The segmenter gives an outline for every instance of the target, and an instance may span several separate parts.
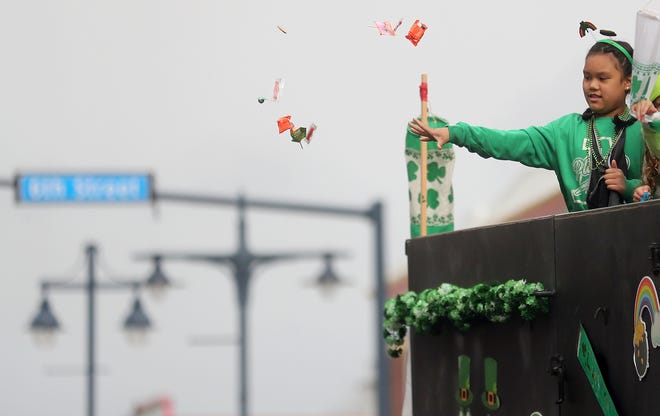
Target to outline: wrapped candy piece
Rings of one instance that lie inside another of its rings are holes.
[[[275,81],[273,92],[273,101],[277,101],[279,96],[280,90],[284,88],[284,80],[280,78]]]
[[[408,33],[405,37],[410,40],[413,45],[416,46],[423,36],[427,28],[428,27],[417,18],[413,24]]]
[[[287,116],[283,116],[278,119],[277,122],[278,127],[279,131],[280,134],[287,130],[288,130],[294,127],[290,120],[292,116],[288,115]]]
[[[382,22],[376,21],[373,23],[375,23],[377,30],[380,35],[388,35],[395,36],[395,31],[392,25],[389,21],[387,22]]]
[[[305,138],[305,141],[309,144],[311,141],[312,136],[317,127],[314,123],[312,123],[307,131],[307,134]]]
[[[300,143],[306,137],[307,133],[307,129],[304,127],[292,127],[290,131],[290,134],[293,142]]]
[[[396,26],[393,27],[392,23],[388,21],[382,22],[378,21],[374,21],[375,27],[376,25],[377,30],[380,35],[386,35],[395,36],[397,30],[400,26],[402,24],[402,20],[399,20]]]

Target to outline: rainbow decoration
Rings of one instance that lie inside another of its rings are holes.
[[[635,302],[635,322],[641,318],[643,310],[647,309],[651,316],[652,327],[655,320],[655,316],[660,310],[660,306],[656,289],[653,281],[647,276],[643,277],[638,286]]]
[[[643,311],[646,309],[650,315],[651,325],[651,340],[654,348],[660,346],[660,325],[655,325],[655,321],[660,321],[660,303],[658,299],[658,295],[653,280],[649,277],[645,275],[639,283],[636,295],[634,309],[633,363],[640,381],[644,378],[649,367],[649,352],[648,335],[646,329],[646,324],[642,318]]]

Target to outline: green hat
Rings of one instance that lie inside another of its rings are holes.
[[[654,87],[650,95],[650,101],[654,102],[653,101],[660,96],[660,74],[659,74],[657,79],[656,80]]]

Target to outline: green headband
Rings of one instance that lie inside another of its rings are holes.
[[[632,66],[633,61],[632,57],[626,49],[618,43],[610,39],[602,39],[597,41],[598,42],[602,43],[606,43],[613,46],[623,53],[624,56],[628,59]]]

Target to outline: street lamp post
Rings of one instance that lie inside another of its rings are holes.
[[[155,285],[169,281],[162,272],[160,265],[163,260],[180,260],[202,262],[230,266],[235,283],[238,302],[239,314],[239,403],[240,416],[247,416],[249,402],[247,357],[248,353],[248,340],[247,319],[250,283],[256,267],[272,262],[313,258],[324,258],[325,268],[319,279],[319,283],[330,284],[340,281],[333,273],[331,262],[338,253],[320,252],[307,252],[255,254],[248,248],[246,230],[245,210],[246,204],[243,198],[239,197],[237,201],[238,213],[238,247],[234,253],[226,255],[187,253],[158,253],[140,257],[154,260],[155,269],[151,276],[160,276],[149,280]]]
[[[387,357],[382,338],[383,315],[382,310],[385,300],[384,244],[383,207],[381,202],[376,202],[367,210],[334,206],[306,204],[253,199],[236,198],[176,192],[162,192],[153,190],[152,195],[155,201],[165,201],[220,205],[239,205],[239,199],[242,199],[243,206],[261,209],[298,212],[312,214],[328,215],[364,219],[368,220],[373,227],[373,252],[376,296],[375,307],[376,325],[374,329],[377,372],[377,411],[378,416],[389,416],[390,408],[388,400],[389,396],[389,368],[387,364]],[[16,181],[0,179],[0,187],[16,188]]]
[[[363,219],[368,220],[373,227],[373,253],[376,300],[374,305],[375,309],[376,325],[374,329],[375,351],[377,371],[377,416],[390,416],[389,391],[390,382],[386,351],[383,344],[382,331],[384,318],[382,309],[386,299],[384,257],[384,243],[383,206],[381,202],[375,202],[367,210],[336,206],[307,204],[278,201],[254,199],[247,199],[240,196],[236,198],[177,192],[153,192],[154,201],[166,201],[213,205],[236,205],[241,211],[247,207],[277,211],[289,211],[310,214],[327,215]]]
[[[136,293],[131,312],[123,323],[126,330],[140,332],[150,328],[150,322],[143,309],[137,293],[142,283],[138,281],[114,281],[106,283],[97,281],[95,271],[96,267],[95,262],[97,250],[96,245],[90,244],[85,247],[87,262],[87,279],[85,283],[78,283],[72,282],[68,279],[46,280],[41,282],[42,298],[40,308],[31,323],[31,330],[37,334],[49,336],[59,328],[59,323],[52,312],[48,299],[48,293],[52,290],[83,290],[87,297],[87,317],[86,366],[85,370],[87,383],[86,388],[86,416],[95,416],[95,407],[96,391],[95,387],[96,365],[96,298],[96,291],[101,289],[108,290],[122,290],[129,289]]]

